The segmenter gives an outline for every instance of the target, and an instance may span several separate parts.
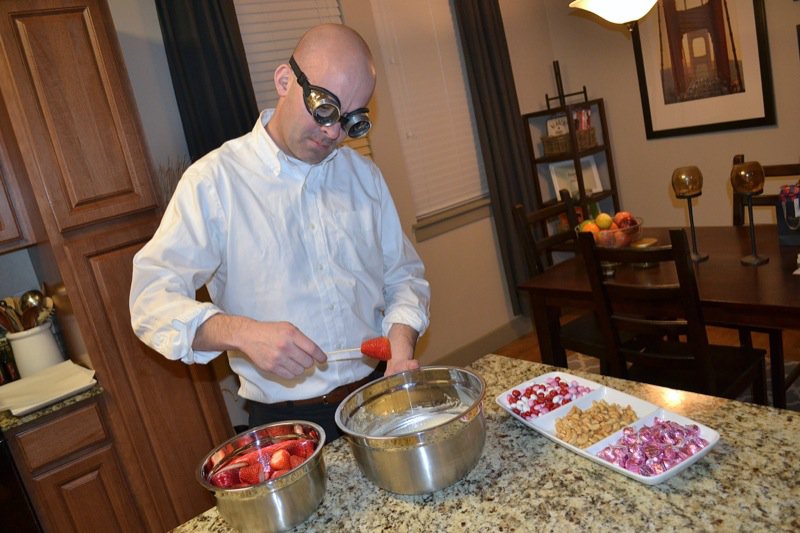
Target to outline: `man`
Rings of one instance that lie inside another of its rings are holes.
[[[189,363],[205,363],[227,350],[231,368],[240,376],[239,394],[250,401],[250,426],[286,419],[306,419],[321,424],[330,442],[340,434],[333,419],[337,404],[351,391],[384,373],[383,367],[355,352],[329,356],[325,353],[358,346],[364,339],[384,335],[391,341],[392,357],[385,369],[386,375],[419,367],[413,356],[418,336],[428,327],[430,291],[421,262],[403,232],[390,194],[377,166],[351,149],[337,146],[348,136],[362,136],[370,128],[367,105],[375,86],[375,69],[369,48],[358,34],[346,26],[327,24],[312,28],[300,40],[288,64],[281,64],[273,74],[279,100],[274,110],[264,110],[251,133],[227,142],[192,165],[182,177],[154,237],[135,257],[130,303],[133,330],[144,342],[168,358]],[[213,303],[195,301],[195,291],[205,284]]]

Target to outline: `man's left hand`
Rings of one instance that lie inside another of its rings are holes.
[[[402,324],[394,323],[389,330],[388,335],[391,345],[392,357],[387,363],[386,376],[402,372],[419,368],[419,361],[413,359],[416,343],[418,336],[418,332],[409,326]]]

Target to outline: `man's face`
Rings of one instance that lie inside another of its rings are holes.
[[[338,122],[330,126],[322,126],[315,121],[305,106],[302,87],[290,69],[286,96],[280,104],[274,120],[275,131],[270,127],[270,131],[279,147],[294,157],[308,163],[315,164],[326,158],[346,137],[346,133]],[[328,68],[306,70],[304,66],[300,65],[311,83],[323,87],[336,95],[340,99],[342,113],[347,113],[361,107],[365,107],[371,95],[372,85],[364,80],[354,79]]]

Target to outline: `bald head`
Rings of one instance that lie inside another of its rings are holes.
[[[341,72],[353,79],[369,79],[374,86],[375,70],[372,55],[367,44],[359,34],[349,27],[339,24],[322,24],[309,29],[301,38],[294,51],[293,55],[298,63],[303,65],[303,69],[313,70],[321,67]]]
[[[323,88],[339,100],[339,110],[342,115],[367,107],[376,85],[376,71],[369,47],[359,34],[350,28],[340,24],[323,24],[310,29],[302,36],[293,53],[294,60],[311,85]],[[274,77],[277,93],[279,97],[274,113],[266,129],[280,149],[302,161],[316,163],[327,157],[347,135],[339,122],[329,126],[321,125],[315,122],[304,101],[303,89],[289,64],[282,64],[276,69]]]

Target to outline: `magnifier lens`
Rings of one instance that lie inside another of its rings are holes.
[[[315,121],[322,125],[330,126],[336,123],[340,117],[338,106],[331,103],[322,102],[313,110],[313,114]]]
[[[346,131],[348,135],[352,138],[357,138],[362,137],[367,134],[372,124],[367,120],[358,120],[353,123],[349,123],[349,127],[346,127]]]

